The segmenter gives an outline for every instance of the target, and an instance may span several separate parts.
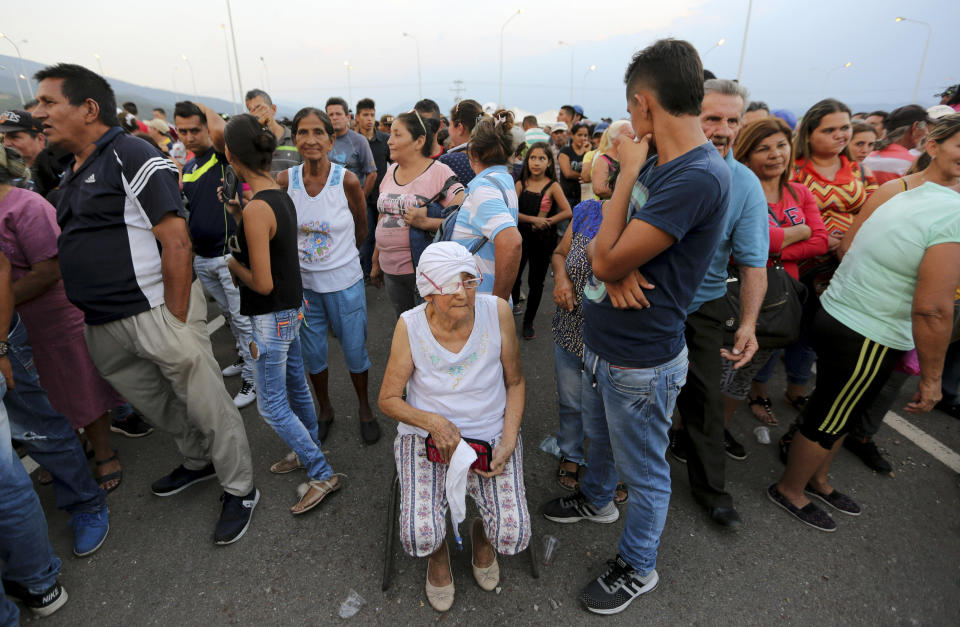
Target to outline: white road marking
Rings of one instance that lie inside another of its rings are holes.
[[[888,411],[884,418],[885,423],[955,472],[960,474],[960,455],[897,414]]]
[[[212,334],[224,325],[225,321],[223,315],[219,315],[208,322],[207,325],[208,334]],[[28,474],[32,474],[40,466],[29,456],[24,456],[21,460]]]

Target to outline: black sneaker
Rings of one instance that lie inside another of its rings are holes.
[[[536,338],[536,334],[533,324],[524,324],[522,331],[522,338],[525,340],[532,340]]]
[[[143,437],[153,432],[153,427],[143,420],[142,416],[135,411],[122,419],[111,419],[110,431],[121,434],[127,437],[134,438]]]
[[[151,489],[154,495],[162,497],[170,496],[178,493],[190,486],[200,482],[212,479],[216,477],[216,472],[212,463],[199,470],[190,470],[181,465],[176,468],[169,474],[157,480],[151,485]]]
[[[2,582],[5,592],[8,597],[21,603],[36,615],[42,617],[50,616],[64,605],[68,599],[67,591],[57,582],[41,594],[31,594],[24,586],[4,578]]]
[[[259,501],[260,493],[255,487],[252,492],[245,496],[240,497],[224,493],[221,497],[222,506],[221,514],[216,526],[214,537],[215,545],[226,545],[237,541],[244,535],[251,521],[254,509]]]
[[[574,523],[583,520],[599,523],[612,523],[619,519],[619,512],[613,499],[603,508],[599,509],[587,501],[585,496],[578,491],[569,496],[557,498],[546,503],[542,509],[543,515],[549,520],[560,523]]]
[[[686,436],[683,429],[671,429],[669,432],[669,445],[668,449],[675,460],[681,463],[687,463]]]
[[[733,459],[738,460],[742,460],[746,459],[747,455],[746,451],[742,444],[737,441],[728,430],[724,429],[724,446],[727,455]]]
[[[581,593],[580,599],[588,610],[595,613],[608,615],[618,613],[624,610],[635,598],[656,588],[659,580],[656,570],[652,570],[646,577],[642,577],[618,555],[615,559],[607,561],[608,567],[607,572],[588,584]]]
[[[882,473],[890,473],[893,469],[891,464],[882,456],[873,440],[867,439],[861,439],[848,436],[844,441],[844,447],[853,453],[867,466],[874,471]]]

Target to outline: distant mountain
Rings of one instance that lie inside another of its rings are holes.
[[[148,87],[106,77],[115,93],[118,106],[123,102],[132,101],[137,105],[140,118],[148,119],[152,118],[151,109],[157,107],[163,108],[167,111],[168,119],[172,119],[173,106],[175,102],[186,99],[192,99],[193,95]],[[6,66],[6,71],[0,69],[0,104],[4,109],[21,107],[21,103],[14,77],[22,72],[18,57],[0,55],[0,66]],[[233,113],[234,108],[232,103],[219,98],[205,97],[200,93],[201,100],[207,105],[221,112]],[[36,72],[47,66],[24,58],[22,73],[30,78]],[[25,100],[31,99],[27,85],[20,79],[20,90]],[[36,91],[36,84],[30,79],[34,92]]]

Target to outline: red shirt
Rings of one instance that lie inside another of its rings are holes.
[[[794,279],[799,279],[798,262],[806,259],[825,254],[828,248],[828,237],[815,198],[808,188],[796,182],[788,182],[789,190],[783,189],[778,203],[768,204],[769,233],[770,237],[770,254],[780,253],[784,268]],[[795,242],[782,249],[785,234],[783,229],[805,223],[813,232],[807,240]]]

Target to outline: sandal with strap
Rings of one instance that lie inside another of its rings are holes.
[[[101,489],[105,490],[108,494],[118,488],[122,482],[123,476],[123,469],[121,468],[120,470],[100,476],[96,477],[97,482]],[[114,449],[112,456],[104,460],[95,460],[96,467],[99,467],[115,461],[119,462],[116,449]],[[111,488],[105,488],[104,485],[105,484],[116,479],[116,483]]]
[[[748,398],[748,405],[754,418],[766,426],[778,426],[779,423],[773,411],[772,401],[767,397],[759,396],[755,398]],[[760,415],[752,409],[756,406],[761,406],[764,415]]]
[[[308,482],[300,484],[296,490],[300,499],[296,505],[292,507],[290,511],[294,515],[300,515],[306,513],[318,505],[330,494],[339,490],[341,487],[339,476],[335,475],[323,480],[312,480]]]
[[[572,471],[564,468],[564,464],[571,463],[576,463],[571,461],[561,458],[556,475],[558,483],[563,489],[572,492],[577,490],[579,486],[579,476],[581,467],[578,463],[576,470]],[[564,482],[564,479],[573,479],[573,485]]]
[[[615,490],[614,503],[617,505],[621,505],[627,503],[629,500],[629,494],[627,489],[623,482],[618,482]]]
[[[798,411],[802,411],[804,407],[809,399],[809,396],[804,395],[800,395],[792,399],[786,394],[784,394],[784,400]]]

